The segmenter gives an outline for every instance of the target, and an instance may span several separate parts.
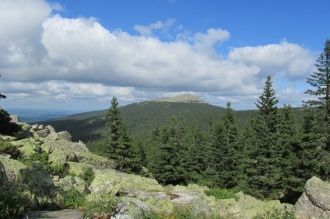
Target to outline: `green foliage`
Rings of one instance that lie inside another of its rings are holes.
[[[116,160],[116,169],[122,171],[129,173],[136,173],[140,172],[141,168],[139,162],[138,153],[137,148],[133,145],[132,140],[129,136],[126,127],[122,123],[118,107],[118,101],[114,96],[111,102],[111,106],[108,113],[108,120],[107,124],[108,130],[107,136],[104,142],[104,146],[105,146],[104,150],[105,155],[112,159]]]
[[[274,209],[271,211],[269,211],[265,213],[261,214],[258,215],[253,218],[255,219],[294,219],[296,218],[295,215],[294,211],[286,209],[282,210],[283,209]]]
[[[87,167],[83,167],[82,172],[79,176],[81,178],[86,181],[88,185],[90,185],[94,179],[95,178],[95,174],[92,168],[93,167],[89,167],[89,166]]]
[[[0,139],[0,154],[6,154],[11,155],[11,158],[16,159],[17,159],[21,156],[21,152],[17,149],[17,147],[13,145],[8,141],[7,141]]]
[[[62,194],[64,201],[64,208],[70,208],[74,209],[79,208],[83,206],[84,206],[85,202],[85,196],[75,189],[70,189],[70,190],[62,192]]]
[[[8,112],[2,109],[0,109],[0,134],[13,135],[21,130],[21,127],[18,125],[12,122],[11,121],[10,114],[9,116]]]
[[[68,175],[69,171],[69,168],[67,163],[63,164],[52,164],[54,165],[50,164],[47,167],[47,168],[50,174],[55,175],[57,175],[62,178],[67,175]]]
[[[28,166],[32,166],[34,162],[41,162],[43,166],[47,168],[49,165],[48,159],[49,157],[48,153],[42,150],[35,149],[35,153],[34,153],[28,157],[22,157],[18,160]]]
[[[27,196],[24,194],[24,190],[19,187],[19,185],[13,184],[8,182],[6,183],[1,185],[0,194],[0,218],[22,218],[30,207],[30,204]]]
[[[105,214],[108,215],[113,214],[117,212],[118,199],[117,198],[114,194],[110,193],[103,193],[105,194],[100,194],[100,197],[97,199],[100,201],[92,202],[86,202],[83,207],[83,208],[85,212],[85,218],[94,218],[93,216],[97,215],[101,215]]]
[[[181,122],[174,118],[166,124],[163,128],[159,130],[155,130],[153,137],[152,160],[148,167],[152,173],[155,178],[161,183],[166,184],[175,184],[184,183],[184,177],[186,174],[183,163],[184,156],[183,155],[187,149],[184,143],[184,133],[185,131],[181,124]]]
[[[174,207],[174,208],[172,213],[168,215],[161,212],[157,212],[151,211],[153,212],[147,211],[149,212],[143,212],[143,214],[141,218],[148,219],[219,219],[223,218],[218,215],[214,214],[210,214],[196,213],[194,214],[192,208],[188,207],[180,206],[182,207]]]
[[[307,156],[306,163],[301,164],[303,171],[307,170],[307,174],[311,173],[317,175],[326,180],[330,180],[330,171],[329,167],[330,157],[330,40],[328,39],[325,44],[324,49],[315,65],[316,69],[307,80],[307,82],[310,86],[306,93],[313,97],[306,101],[307,113],[305,114],[303,139],[302,147],[300,151],[301,156]],[[307,178],[307,175],[302,177]]]
[[[232,198],[236,200],[236,201],[240,198],[235,194],[239,191],[232,189],[227,189],[217,188],[213,188],[205,192],[208,196],[213,196],[218,199],[228,199]]]

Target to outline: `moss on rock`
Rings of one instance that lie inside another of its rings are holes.
[[[17,181],[18,177],[19,177],[20,173],[21,170],[27,168],[27,166],[20,162],[16,160],[12,159],[10,159],[2,155],[0,155],[0,160],[2,163],[7,176],[9,181]]]

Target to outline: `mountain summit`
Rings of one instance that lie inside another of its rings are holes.
[[[159,98],[153,101],[158,102],[172,102],[189,103],[207,103],[199,97],[191,94],[182,94],[180,95],[179,95],[171,97],[165,97]]]

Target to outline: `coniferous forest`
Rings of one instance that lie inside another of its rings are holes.
[[[120,116],[117,98],[113,98],[108,114],[107,137],[96,143],[97,147],[101,148],[101,153],[117,161],[117,170],[154,177],[159,182],[163,184],[182,184],[195,183],[213,188],[223,188],[247,193],[263,199],[278,199],[284,202],[295,203],[301,194],[306,180],[313,176],[317,176],[325,180],[329,180],[330,174],[330,72],[330,40],[327,40],[323,51],[315,64],[315,70],[307,79],[309,99],[302,103],[303,123],[302,127],[295,122],[292,107],[285,104],[283,108],[278,108],[279,99],[276,94],[272,79],[269,75],[265,80],[263,91],[256,101],[257,112],[253,115],[246,126],[242,128],[237,122],[230,102],[227,103],[225,115],[219,121],[211,121],[207,129],[202,129],[197,123],[191,128],[185,127],[180,119],[174,117],[164,125],[153,130],[151,138],[141,141],[132,139]]]

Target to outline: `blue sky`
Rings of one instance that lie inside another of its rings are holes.
[[[67,0],[58,1],[63,7],[63,11],[60,13],[67,17],[95,17],[106,27],[110,29],[121,29],[134,34],[134,25],[139,24],[149,24],[159,20],[162,21],[172,18],[176,20],[176,25],[182,25],[184,28],[193,32],[199,32],[204,31],[211,27],[218,27],[229,30],[232,36],[229,46],[251,46],[272,43],[285,39],[291,42],[295,42],[308,47],[316,51],[322,49],[322,43],[329,36],[330,28],[327,28],[330,17],[329,13],[330,1],[326,0],[318,0],[314,1],[306,0],[251,0],[247,1],[241,0],[192,0],[188,1],[182,0],[143,0],[139,1],[129,0],[114,1],[110,0],[85,0],[80,2]]]
[[[239,0],[147,0],[143,1],[123,0],[119,1],[99,0],[86,0],[82,1],[62,0],[53,1],[33,0],[26,2],[22,0],[2,0],[0,4],[0,28],[0,49],[0,71],[3,76],[0,81],[0,91],[8,95],[8,99],[0,103],[6,108],[51,108],[81,111],[108,108],[111,95],[117,95],[121,104],[125,104],[188,92],[200,96],[212,104],[224,106],[226,101],[232,101],[234,109],[252,109],[261,90],[265,77],[269,74],[273,76],[281,105],[288,104],[299,106],[305,97],[303,92],[306,88],[305,78],[313,71],[313,64],[322,50],[325,39],[330,36],[329,19],[330,1],[286,0],[253,0],[247,1]]]

